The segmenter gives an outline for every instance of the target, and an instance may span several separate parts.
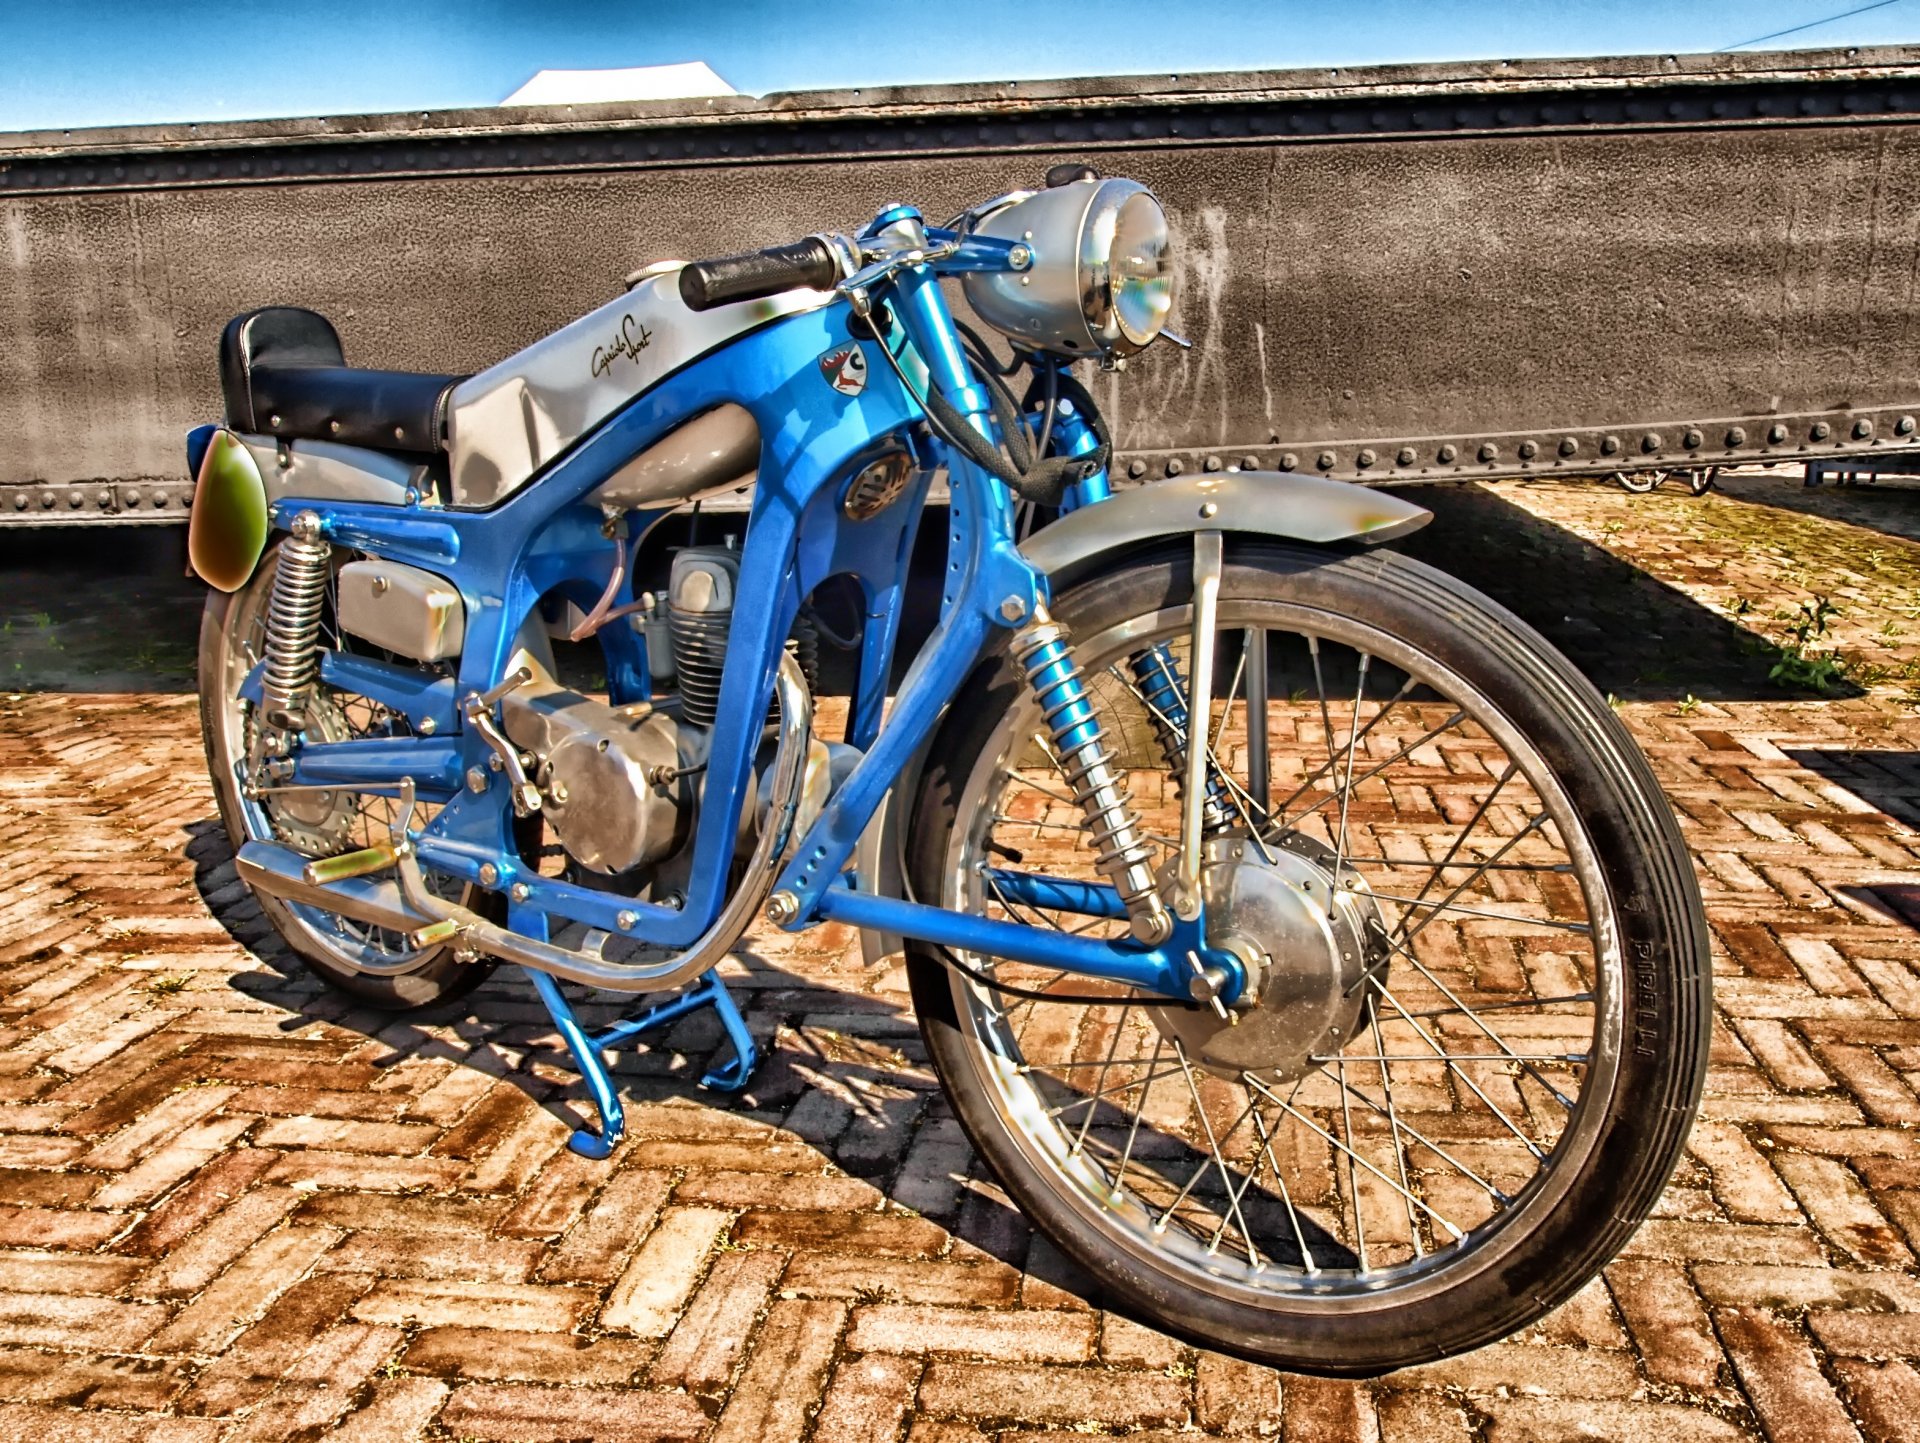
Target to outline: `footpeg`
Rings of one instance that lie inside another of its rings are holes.
[[[367,875],[393,867],[401,855],[404,847],[384,842],[364,849],[310,862],[304,867],[304,878],[309,886],[322,886]]]

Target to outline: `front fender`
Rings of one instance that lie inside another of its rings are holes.
[[[1103,559],[1162,538],[1206,530],[1260,534],[1308,543],[1373,545],[1407,536],[1432,520],[1431,513],[1387,491],[1314,476],[1275,472],[1240,471],[1210,473],[1149,483],[1071,512],[1033,534],[1019,548],[1027,560],[1047,575],[1054,591],[1062,590]]]
[[[1019,547],[1024,557],[1048,576],[1052,590],[1060,591],[1107,560],[1153,541],[1205,529],[1261,534],[1313,544],[1377,544],[1406,536],[1430,522],[1432,513],[1390,493],[1315,476],[1245,471],[1212,473],[1151,483],[1076,510],[1044,527]],[[903,875],[898,842],[917,791],[923,751],[895,782],[885,805],[876,813],[861,841],[856,860],[862,887],[889,896],[901,895]],[[901,939],[890,934],[862,931],[863,958],[870,966],[901,953]]]

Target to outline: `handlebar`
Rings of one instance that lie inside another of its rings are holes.
[[[692,311],[701,312],[726,303],[769,297],[802,287],[830,291],[842,278],[841,262],[834,248],[817,236],[744,254],[690,263],[680,273],[679,289],[684,302]]]

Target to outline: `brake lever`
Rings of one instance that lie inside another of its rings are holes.
[[[947,242],[936,246],[885,252],[862,250],[863,256],[878,257],[836,285],[836,293],[851,297],[857,292],[869,291],[877,284],[887,279],[897,271],[906,267],[946,259],[958,251],[958,242]]]

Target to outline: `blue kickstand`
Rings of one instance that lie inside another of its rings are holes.
[[[596,1035],[582,1029],[555,979],[539,971],[529,973],[585,1081],[600,1118],[600,1130],[583,1127],[574,1131],[567,1146],[575,1153],[595,1160],[608,1157],[624,1133],[624,1112],[602,1053],[658,1027],[663,1027],[703,1007],[712,1007],[719,1017],[732,1053],[731,1060],[711,1066],[699,1081],[702,1088],[729,1093],[743,1089],[758,1062],[758,1049],[723,980],[711,969],[684,992],[619,1021]]]

